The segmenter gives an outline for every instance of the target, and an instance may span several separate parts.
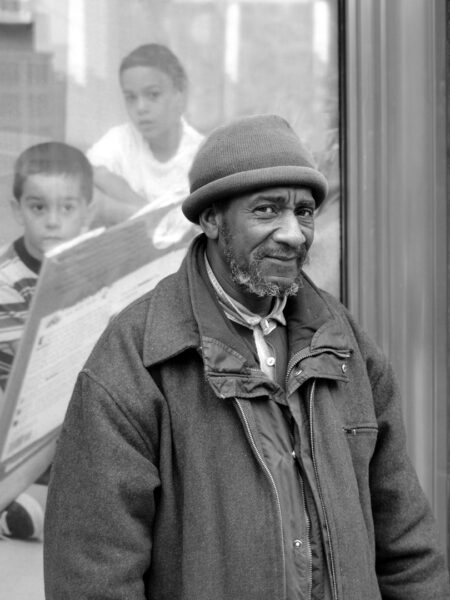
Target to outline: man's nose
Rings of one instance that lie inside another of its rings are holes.
[[[305,242],[306,238],[298,218],[293,211],[285,211],[279,218],[276,229],[273,234],[273,240],[279,243],[283,243],[292,247],[297,247]]]

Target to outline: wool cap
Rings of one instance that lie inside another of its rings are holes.
[[[183,214],[192,222],[197,223],[202,211],[221,199],[228,199],[257,190],[273,187],[309,187],[318,207],[326,196],[328,188],[326,179],[317,168],[312,156],[286,120],[276,115],[255,115],[235,120],[228,124],[214,130],[201,145],[193,162],[189,174],[190,194],[182,204]]]

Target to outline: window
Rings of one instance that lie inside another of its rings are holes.
[[[307,270],[318,284],[340,296],[340,215],[338,41],[338,0],[127,0],[3,0],[0,4],[0,163],[1,173],[0,244],[10,242],[20,231],[13,221],[6,200],[11,194],[11,177],[13,162],[19,153],[32,143],[54,139],[70,143],[85,151],[109,129],[127,119],[118,79],[118,67],[123,56],[141,44],[156,42],[169,46],[184,65],[189,81],[189,98],[185,119],[204,134],[234,117],[247,114],[273,112],[284,116],[308,144],[330,184],[330,196],[317,215],[316,239]]]

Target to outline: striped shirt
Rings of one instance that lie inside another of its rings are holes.
[[[5,389],[8,377],[11,370],[14,357],[17,347],[17,342],[21,338],[33,295],[36,287],[41,263],[29,254],[22,236],[0,253],[0,388]]]

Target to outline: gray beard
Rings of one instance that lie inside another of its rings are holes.
[[[306,251],[299,253],[299,271],[295,281],[289,284],[282,285],[268,281],[262,274],[260,268],[260,263],[261,259],[258,255],[245,266],[239,264],[234,255],[231,245],[232,236],[226,223],[224,223],[219,227],[219,231],[222,236],[224,247],[224,255],[232,276],[233,281],[240,286],[246,291],[259,297],[279,297],[296,295],[302,284],[301,278],[300,267],[307,262],[307,256]]]

